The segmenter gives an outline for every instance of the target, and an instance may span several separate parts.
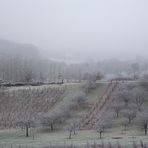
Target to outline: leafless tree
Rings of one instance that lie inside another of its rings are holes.
[[[79,124],[79,120],[77,119],[71,119],[73,120],[69,120],[67,123],[66,130],[68,130],[69,134],[69,139],[73,138],[72,137],[72,131],[74,136],[76,133],[76,129],[78,129]]]
[[[143,110],[143,111],[138,114],[138,118],[137,119],[140,126],[141,127],[144,129],[144,133],[147,134],[148,128],[148,110],[146,109]]]
[[[83,89],[85,93],[87,93],[91,91],[92,89],[96,88],[96,82],[97,80],[101,80],[103,77],[103,75],[99,72],[95,72],[97,73],[93,73],[91,74],[89,73],[85,74],[84,79],[85,81],[83,85],[82,86]]]
[[[29,128],[31,128],[35,127],[35,122],[31,120],[24,120],[17,122],[17,126],[22,127],[20,128],[25,128],[26,130],[25,129],[26,133],[26,137],[29,137]]]
[[[81,122],[77,119],[72,119],[71,124],[72,122],[73,128],[73,133],[75,136],[76,132],[76,131],[79,127],[79,122]]]
[[[84,107],[85,105],[85,101],[86,103],[87,98],[85,93],[81,91],[80,91],[76,93],[75,93],[73,97],[72,96],[72,101],[75,105],[76,107],[78,105],[80,107]]]
[[[104,77],[102,73],[101,72],[97,72],[94,74],[96,78],[96,80],[100,80]]]
[[[69,132],[69,136],[68,139],[72,139],[73,124],[71,122],[68,126],[67,124],[66,130],[70,131]]]
[[[102,139],[102,135],[105,131],[107,128],[111,128],[112,127],[113,117],[113,113],[111,112],[107,112],[109,113],[105,113],[103,118],[101,118],[101,120],[96,123],[95,129],[99,134],[100,139]]]
[[[99,133],[100,137],[101,140],[102,138],[102,134],[104,131],[104,124],[100,124],[99,126],[98,124],[97,132]]]
[[[132,96],[134,100],[133,100],[135,103],[139,111],[141,111],[141,108],[145,102],[148,95],[147,96],[147,92],[140,87],[137,87],[133,89],[132,92]]]
[[[127,107],[131,99],[131,93],[129,89],[128,89],[126,85],[123,85],[123,86],[119,88],[118,92],[116,94],[116,98],[121,99],[121,101],[123,101],[125,105],[125,107]]]
[[[120,113],[124,106],[122,102],[119,102],[121,101],[116,99],[113,103],[111,107],[114,111],[116,114],[117,119],[118,118]]]
[[[85,93],[88,93],[92,90],[96,88],[96,83],[94,81],[88,80],[84,82],[82,86],[82,90],[83,89]]]
[[[131,124],[132,121],[135,117],[136,119],[136,110],[132,109],[126,109],[122,111],[123,116],[128,119],[128,123]]]
[[[127,132],[125,131],[127,131],[127,127],[129,124],[129,120],[127,118],[123,118],[119,121],[121,121],[121,126],[123,127],[123,131]]]
[[[41,119],[41,123],[43,126],[50,127],[51,131],[55,130],[54,129],[54,127],[57,122],[58,118],[56,113],[52,112],[48,113],[46,113]]]

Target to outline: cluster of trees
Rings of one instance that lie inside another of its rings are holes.
[[[81,81],[82,78],[85,73],[90,72],[88,73],[93,72],[99,69],[99,66],[96,64],[88,62],[84,63],[74,63],[68,64],[64,62],[58,62],[55,60],[51,60],[43,58],[39,53],[38,49],[36,46],[29,44],[20,44],[6,40],[0,39],[0,79],[4,81],[20,82],[37,81],[55,81],[61,77],[63,78],[61,79],[72,80],[77,80]]]
[[[82,87],[83,91],[86,93],[88,93],[92,90],[96,88],[96,84],[97,80],[101,80],[103,78],[103,74],[99,72],[95,72],[91,74],[90,73],[86,73],[83,78],[84,80]]]
[[[0,39],[0,79],[4,81],[20,82],[37,81],[55,81],[60,78],[61,78],[69,81],[74,80],[80,81],[86,78],[83,76],[87,73],[92,73],[96,72],[100,70],[106,75],[112,75],[123,74],[137,78],[140,72],[147,72],[148,70],[148,61],[140,59],[136,61],[122,61],[115,59],[99,61],[96,62],[92,61],[88,61],[81,63],[70,63],[70,64],[63,62],[58,62],[55,60],[51,60],[42,58],[36,46],[29,44],[19,44],[5,40]]]
[[[81,63],[77,64],[67,64],[63,62],[59,62],[48,60],[44,60],[41,58],[35,59],[29,58],[15,57],[17,56],[12,57],[8,56],[10,57],[2,57],[0,60],[0,79],[4,81],[13,82],[32,82],[30,81],[44,82],[51,81],[49,82],[55,81],[59,81],[57,80],[61,79],[69,81],[76,81],[81,82],[81,80],[85,79],[84,75],[87,73],[92,73],[100,69],[97,66],[93,67],[92,68],[90,64]]]
[[[142,60],[144,59],[139,59],[131,61],[125,61],[127,60],[123,61],[116,59],[113,59],[109,60],[105,60],[98,63],[100,65],[100,69],[106,74],[112,74],[117,76],[118,75],[122,75],[134,78],[136,78],[134,79],[138,78],[139,74],[142,73],[147,73],[148,69],[148,61],[146,59]]]
[[[118,90],[114,96],[114,101],[112,104],[111,108],[112,110],[115,114],[115,118],[120,118],[121,124],[124,128],[125,132],[126,130],[128,125],[137,124],[142,128],[144,129],[144,133],[147,134],[148,120],[148,111],[147,107],[148,103],[148,92],[142,87],[140,83],[134,84],[121,84],[121,85],[118,89]]]
[[[102,135],[106,130],[107,129],[112,127],[113,121],[113,116],[112,112],[108,113],[104,113],[104,115],[103,119],[100,120],[102,121],[97,122],[96,126],[95,124],[95,129],[97,132],[98,134],[99,132],[99,138],[102,139]]]
[[[109,108],[108,111],[104,112],[104,116],[100,119],[96,125],[96,130],[99,134],[100,136],[100,140],[102,137],[102,133],[104,133],[107,128],[119,126],[119,122],[122,127],[122,131],[127,131],[127,127],[134,125],[136,125],[140,128],[138,129],[143,129],[145,134],[147,134],[148,132],[148,108],[147,110],[148,102],[148,84],[147,77],[144,77],[143,81],[142,82],[128,83],[121,83],[119,84],[117,89],[114,93],[112,97],[114,98],[112,103]],[[117,120],[117,122],[114,121]]]
[[[95,72],[96,74],[98,70],[103,72],[105,75],[109,75],[114,74],[112,75],[124,74],[136,78],[139,74],[140,70],[141,72],[145,72],[148,70],[148,66],[147,61],[144,61],[140,63],[128,61],[111,60],[96,62],[90,61],[82,63],[70,63],[70,64],[63,62],[59,62],[47,59],[43,59],[40,55],[38,51],[37,47],[36,47],[32,45],[18,45],[14,43],[4,42],[0,42],[0,78],[2,81],[15,82],[23,82],[38,81],[36,82],[42,81],[40,82],[49,81],[56,81],[60,79],[66,80],[69,81],[77,81],[81,82],[81,80],[85,80],[87,76],[87,74],[92,74]]]
[[[79,119],[74,119],[71,121],[67,121],[72,115],[73,111],[75,111],[81,108],[85,108],[85,103],[87,99],[85,92],[79,91],[74,94],[68,95],[66,99],[65,97],[64,99],[61,103],[57,105],[51,110],[45,114],[44,115],[40,120],[43,127],[50,127],[52,132],[55,128],[60,128],[60,126],[65,125],[66,125],[65,129],[69,131],[70,134],[69,139],[71,139],[71,134],[73,130],[75,135],[75,131],[78,127],[79,123]]]

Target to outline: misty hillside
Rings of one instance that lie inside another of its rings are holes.
[[[1,57],[8,56],[12,56],[10,57],[17,56],[27,58],[32,58],[39,57],[39,53],[37,47],[31,44],[21,44],[14,42],[8,40],[0,39],[0,55]]]
[[[148,0],[54,0],[0,0],[0,148],[148,148],[148,40]]]

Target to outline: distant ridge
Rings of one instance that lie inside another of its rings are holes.
[[[22,44],[7,40],[3,39],[0,39],[0,57],[11,56],[11,57],[16,56],[18,56],[24,58],[38,58],[40,57],[38,49],[35,45],[29,44]]]

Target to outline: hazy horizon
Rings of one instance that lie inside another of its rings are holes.
[[[78,0],[72,1],[66,0],[60,1],[62,0],[43,0],[45,1],[37,0],[15,0],[11,1],[7,0],[0,0],[0,20],[1,24],[0,31],[0,38],[6,39],[21,43],[30,43],[35,45],[39,48],[41,53],[47,57],[50,57],[62,59],[76,59],[80,60],[93,59],[105,59],[112,58],[125,59],[129,59],[137,57],[147,57],[148,51],[148,44],[147,40],[148,36],[148,8],[147,10],[148,1],[144,0],[143,1],[135,0],[126,0],[122,1],[116,0],[111,1],[107,0],[106,1],[96,0],[91,1],[89,0]]]

